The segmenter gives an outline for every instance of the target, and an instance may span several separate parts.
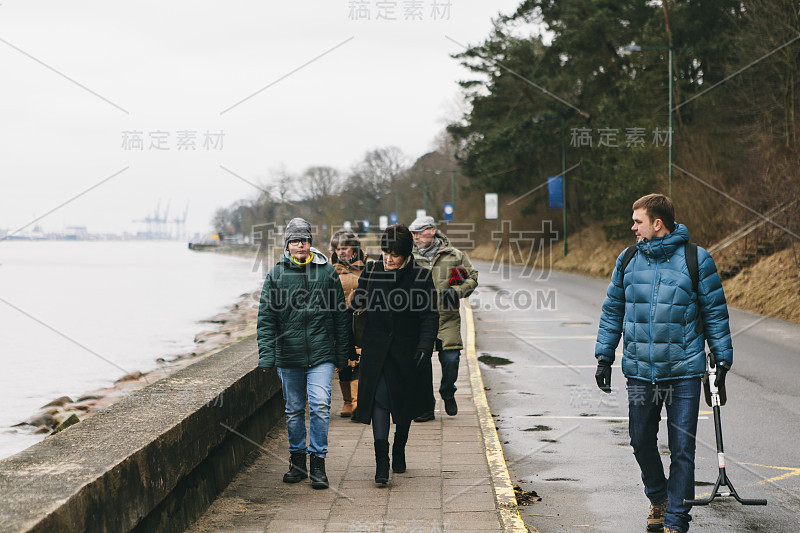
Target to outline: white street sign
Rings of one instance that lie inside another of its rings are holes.
[[[496,219],[499,217],[498,208],[498,197],[497,193],[485,193],[485,219]]]

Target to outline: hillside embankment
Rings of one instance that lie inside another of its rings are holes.
[[[723,286],[729,305],[744,310],[800,324],[800,246],[790,246],[744,268],[734,277],[723,280]],[[573,234],[568,240],[568,254],[564,256],[561,241],[556,242],[552,247],[546,248],[537,256],[534,252],[528,260],[528,266],[543,267],[543,256],[546,262],[552,258],[552,268],[609,280],[618,255],[633,241],[607,241],[600,228],[590,227]],[[497,260],[522,266],[519,256],[512,258],[506,253],[498,252],[495,243],[479,245],[469,253],[470,258],[487,261]]]

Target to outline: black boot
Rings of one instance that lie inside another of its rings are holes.
[[[388,440],[376,440],[374,442],[376,465],[375,483],[380,484],[384,484],[388,483],[389,477],[389,458],[388,454],[389,450],[389,444]]]
[[[403,473],[406,471],[405,448],[408,437],[408,431],[403,432],[398,429],[395,433],[392,449],[392,470],[396,473]]]
[[[329,488],[329,482],[325,470],[325,459],[311,454],[310,465],[310,473],[312,484],[312,488],[317,489],[325,489]]]
[[[290,457],[290,468],[288,472],[283,475],[283,482],[288,483],[296,483],[308,477],[306,466],[306,453],[292,453]]]

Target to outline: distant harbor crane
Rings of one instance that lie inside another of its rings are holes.
[[[182,218],[169,219],[169,213],[171,205],[171,200],[169,200],[163,213],[161,211],[161,201],[159,198],[155,211],[151,214],[146,215],[143,219],[133,220],[133,222],[147,224],[147,228],[146,232],[139,232],[138,235],[143,238],[151,240],[173,239],[176,238],[181,239],[185,238],[185,223],[188,210],[188,202]]]

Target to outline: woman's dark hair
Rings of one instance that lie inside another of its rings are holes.
[[[414,241],[410,231],[404,224],[396,224],[386,228],[381,237],[380,245],[381,249],[384,253],[393,253],[405,257],[412,255]]]

